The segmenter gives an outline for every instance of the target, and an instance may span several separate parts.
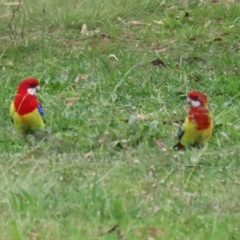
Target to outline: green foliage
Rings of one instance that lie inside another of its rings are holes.
[[[0,219],[1,239],[121,239],[121,233],[128,239],[239,239],[239,180],[240,170],[238,157],[240,120],[239,101],[239,15],[240,7],[237,1],[224,1],[217,3],[210,1],[168,1],[126,0],[50,1],[26,1],[19,7],[0,0],[0,65],[1,71],[0,156],[1,176]],[[31,148],[25,141],[14,134],[8,112],[18,81],[30,76],[36,76],[40,81],[42,91],[38,96],[45,109],[47,126],[51,129],[50,141],[37,143]],[[207,93],[216,124],[214,135],[206,149],[178,152],[172,150],[179,125],[186,114],[183,108],[187,91],[197,89]],[[13,10],[19,8],[11,22]],[[108,231],[117,224],[116,230]],[[149,229],[155,228],[154,235]]]

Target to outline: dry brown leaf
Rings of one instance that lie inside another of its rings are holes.
[[[65,39],[65,41],[64,39],[62,43],[65,48],[68,47],[69,47],[69,46],[71,42],[69,39]],[[35,37],[34,37],[33,40],[37,38]]]
[[[164,233],[163,230],[159,229],[160,228],[149,227],[147,230],[150,236],[154,237],[158,237],[158,236],[163,234]]]
[[[122,22],[120,23],[126,24],[126,23],[121,17],[117,17],[117,21]]]
[[[89,74],[80,74],[81,81],[82,80],[87,80],[89,76],[87,75]]]
[[[117,55],[111,54],[107,57],[117,60],[115,61],[119,61],[117,57],[115,56]]]
[[[8,66],[13,66],[14,65],[12,61],[9,61],[5,64]]]
[[[83,35],[88,36],[92,36],[97,34],[101,31],[99,29],[91,30],[93,31],[88,31],[87,26],[86,24],[83,24],[81,28],[80,34],[81,33]]]
[[[68,107],[72,106],[73,103],[71,102],[67,102],[66,105]]]
[[[162,122],[162,124],[172,124],[172,121],[169,119],[163,119]]]
[[[88,151],[90,152],[85,153],[84,157],[87,159],[91,157],[93,153],[91,152],[93,151]]]
[[[88,36],[92,36],[97,35],[101,32],[100,31],[99,29],[94,29],[96,30],[88,31],[86,35]]]
[[[74,82],[77,83],[78,83],[80,79],[80,75],[82,74],[78,74],[75,79]]]
[[[119,225],[117,225],[119,224],[115,225],[111,228],[110,229],[105,231],[101,233],[101,235],[105,235],[111,233],[115,231],[117,232],[118,238],[120,240],[124,239],[124,233],[121,229]]]
[[[222,22],[223,20],[223,18],[219,17],[214,20],[217,22]]]
[[[161,140],[154,137],[153,136],[153,140],[156,145],[163,151],[167,151],[167,147]]]
[[[34,240],[38,240],[40,238],[39,234],[34,232],[35,233],[31,233],[30,236],[31,237],[27,239]]]
[[[83,80],[87,80],[89,76],[87,75],[89,74],[78,74],[75,79],[75,81],[74,79],[75,83],[78,83],[80,79]]]
[[[163,119],[162,122],[162,124],[166,124],[173,125],[174,123],[179,124],[183,123],[185,119],[178,119],[171,121],[173,120],[167,119]]]
[[[124,147],[123,143],[119,141],[113,141],[112,144],[112,148],[115,149],[123,149]]]
[[[137,228],[135,229],[135,233],[137,237],[146,237],[146,235],[149,237],[151,237],[151,239],[155,239],[159,237],[160,235],[164,234],[164,231],[162,229],[153,227],[149,227],[145,229],[141,228]],[[149,239],[148,237],[147,239]]]
[[[214,41],[222,41],[222,38],[218,37],[213,40]]]
[[[129,23],[127,24],[134,25],[144,25],[144,22],[140,20],[132,20],[127,22]]]
[[[117,224],[115,225],[109,229],[107,230],[102,231],[101,235],[109,234],[110,233],[117,230],[119,227],[119,225]]]
[[[137,114],[136,116],[137,120],[141,120],[145,121],[149,119],[148,118],[146,115],[142,114]]]
[[[119,228],[117,231],[118,237],[119,240],[121,240],[125,239],[125,236],[123,231]]]
[[[6,6],[18,6],[24,4],[24,2],[20,1],[18,2],[14,2],[2,3]]]
[[[159,25],[163,25],[163,21],[161,20],[157,21],[153,21],[154,23]]]
[[[80,98],[78,97],[72,97],[70,98],[66,98],[64,99],[66,103],[67,108],[68,107],[72,106],[74,102],[78,101]]]
[[[156,53],[165,52],[168,48],[164,46],[157,46],[159,47],[155,47],[154,49]]]
[[[176,40],[174,39],[166,39],[162,41],[164,44],[172,44],[176,42]]]
[[[101,33],[101,37],[104,38],[108,39],[112,39],[113,37],[105,33]]]
[[[195,42],[196,40],[196,38],[194,37],[192,37],[187,40],[190,42]]]
[[[155,66],[167,67],[167,65],[160,59],[156,59],[152,61],[151,60],[151,64]]]
[[[83,24],[81,28],[81,32],[79,32],[83,35],[87,35],[88,31],[87,29],[87,25],[85,24]]]

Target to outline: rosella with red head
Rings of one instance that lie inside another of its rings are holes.
[[[27,78],[19,83],[16,94],[10,107],[10,115],[16,132],[24,136],[25,137],[30,134],[38,138],[44,136],[44,133],[46,133],[45,123],[43,119],[44,114],[44,110],[42,106],[39,102],[36,96],[36,92],[40,90],[40,88],[38,80],[34,78]]]
[[[205,94],[199,91],[192,91],[188,93],[187,100],[191,105],[188,115],[180,128],[178,132],[178,136],[179,142],[172,148],[177,149],[182,149],[192,147],[203,147],[208,141],[212,135],[214,126],[213,119],[212,115],[208,107],[208,103],[207,98]]]

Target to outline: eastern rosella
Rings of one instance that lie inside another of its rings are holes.
[[[179,142],[172,148],[177,149],[181,149],[191,147],[202,147],[205,145],[212,135],[214,126],[213,119],[212,115],[208,107],[208,103],[207,98],[205,94],[199,91],[192,91],[188,93],[188,98],[186,99],[190,102],[191,106],[188,115],[180,128],[178,132],[178,136]]]
[[[44,110],[42,106],[39,102],[35,94],[40,88],[38,80],[34,78],[28,78],[22,81],[21,81],[18,87],[16,94],[12,103],[10,107],[10,115],[16,132],[24,137],[25,137],[29,134],[33,135],[37,138],[41,138],[44,137],[46,132],[45,123],[43,119],[44,114]]]

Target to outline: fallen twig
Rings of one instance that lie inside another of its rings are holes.
[[[20,9],[20,8],[23,3],[23,1],[21,0],[19,0],[17,7],[13,10],[12,15],[12,16],[8,25],[8,28],[9,26],[11,36],[12,42],[16,42],[16,37],[17,35],[13,28],[12,24],[14,19],[16,15],[16,12],[21,10]],[[20,34],[22,38],[24,36],[25,20],[26,14],[24,9],[23,16],[24,14],[23,24]]]

